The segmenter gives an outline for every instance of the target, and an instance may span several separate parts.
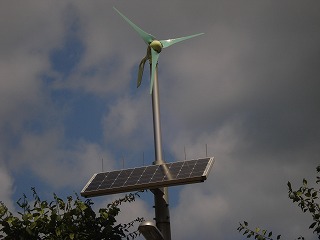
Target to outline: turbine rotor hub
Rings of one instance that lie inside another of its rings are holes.
[[[158,53],[160,53],[163,47],[160,41],[156,40],[155,40],[150,43],[150,47],[156,51]]]

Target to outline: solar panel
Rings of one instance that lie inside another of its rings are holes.
[[[208,158],[175,162],[158,165],[153,165],[107,172],[97,173],[93,175],[81,192],[81,195],[85,197],[90,197],[113,194],[126,192],[164,187],[202,182],[206,180],[214,162],[214,157]]]

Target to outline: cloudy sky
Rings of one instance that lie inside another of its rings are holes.
[[[315,239],[308,227],[312,222],[311,216],[302,213],[287,197],[286,183],[289,179],[297,188],[305,176],[311,183],[315,177],[315,168],[320,162],[320,5],[319,1],[163,1],[68,1],[5,1],[0,4],[0,199],[14,210],[16,200],[24,193],[30,194],[30,188],[35,187],[43,199],[50,199],[53,192],[65,196],[81,190],[93,173],[101,171],[103,162],[104,170],[141,166],[144,162],[150,165],[154,160],[151,101],[149,93],[148,67],[140,89],[136,89],[137,66],[146,53],[146,46],[139,36],[112,8],[114,6],[143,29],[161,39],[173,38],[204,32],[202,36],[175,45],[163,51],[159,60],[159,75],[164,155],[167,161],[184,160],[185,152],[188,159],[204,158],[207,143],[209,155],[215,157],[216,161],[207,181],[203,183],[170,188],[170,207],[172,239],[244,239],[236,230],[240,221],[246,220],[256,226],[268,228],[288,239],[294,239],[302,235],[310,239]],[[151,192],[143,194],[134,204],[124,205],[119,221],[129,221],[138,216],[153,219],[153,199]],[[119,196],[93,198],[98,207]]]

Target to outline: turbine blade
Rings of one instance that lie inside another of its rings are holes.
[[[155,38],[154,36],[144,31],[136,25],[125,16],[118,10],[114,7],[112,8],[116,11],[117,11],[120,16],[122,16],[126,22],[130,24],[133,29],[137,32],[144,41],[145,43],[149,45]]]
[[[155,71],[157,66],[159,55],[159,53],[155,51],[155,50],[151,48],[151,57],[152,61],[151,68],[151,73],[150,90],[150,94],[152,94],[154,82],[154,79],[156,71]]]
[[[144,71],[144,67],[147,60],[149,58],[148,53],[147,54],[141,61],[139,65],[138,77],[137,82],[137,88],[141,85],[143,73]]]
[[[199,36],[205,33],[200,33],[198,34],[192,35],[184,37],[178,38],[173,39],[163,40],[160,41],[163,46],[163,48],[169,47],[170,46],[176,43],[189,39],[194,37]]]

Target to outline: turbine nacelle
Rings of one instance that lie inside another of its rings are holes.
[[[156,38],[152,35],[146,32],[140,28],[131,21],[114,7],[113,7],[115,11],[117,11],[119,15],[123,17],[128,24],[136,31],[148,46],[147,52],[146,56],[142,59],[139,65],[138,77],[137,82],[137,86],[138,88],[141,84],[144,68],[145,63],[148,59],[150,60],[151,68],[150,90],[150,94],[152,94],[153,88],[154,76],[155,74],[158,61],[159,55],[163,48],[166,48],[174,44],[203,34],[204,33],[201,33],[184,37],[172,39],[164,40],[156,40]]]
[[[149,46],[158,53],[160,53],[162,50],[163,46],[161,42],[157,40],[153,40],[150,44]]]

